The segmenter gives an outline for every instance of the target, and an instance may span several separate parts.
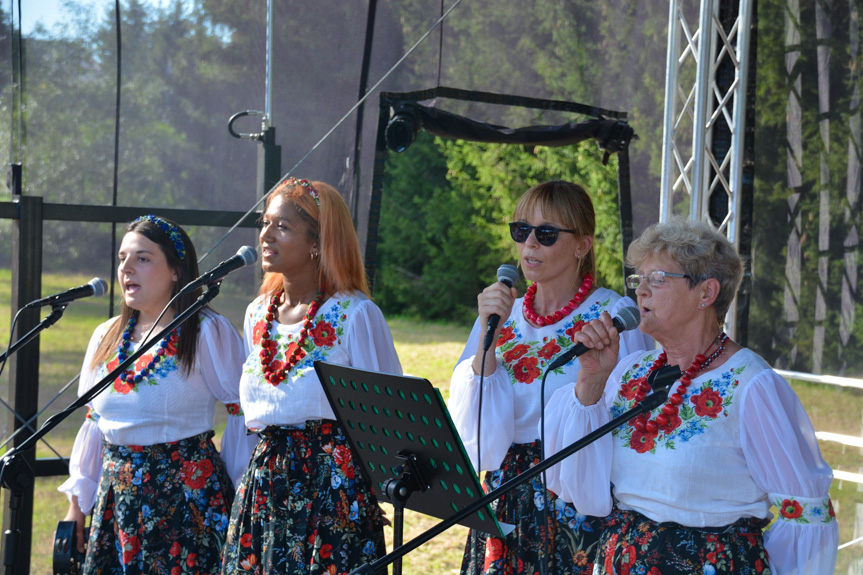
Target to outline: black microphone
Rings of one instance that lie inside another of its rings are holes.
[[[510,264],[503,264],[498,268],[497,273],[498,281],[511,288],[518,279],[519,275],[517,267]],[[500,316],[497,314],[491,314],[488,319],[488,324],[483,345],[483,350],[486,351],[490,348],[494,333],[500,321]]]
[[[74,300],[91,296],[100,297],[106,293],[108,288],[107,281],[97,277],[90,280],[87,284],[70,289],[66,291],[33,301],[25,305],[23,309],[38,307],[49,305],[67,304]]]
[[[181,289],[178,295],[191,293],[198,288],[212,283],[223,278],[235,270],[253,264],[257,259],[257,253],[254,248],[247,246],[242,246],[235,255],[222,262],[198,278],[189,283]]]
[[[613,323],[618,332],[634,329],[640,324],[640,314],[637,308],[633,307],[626,307],[618,311],[618,316],[613,319]],[[551,371],[560,367],[566,364],[574,358],[581,355],[590,349],[584,344],[580,342],[556,358],[548,367],[545,371]]]

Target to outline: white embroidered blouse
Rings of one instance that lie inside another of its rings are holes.
[[[764,536],[773,574],[832,574],[837,552],[838,528],[828,495],[833,473],[820,454],[812,425],[792,387],[752,350],[742,349],[717,368],[700,374],[687,389],[678,413],[654,433],[623,425],[548,471],[548,488],[586,514],[604,516],[612,510],[611,484],[620,509],[634,510],[657,522],[671,521],[691,527],[724,526],[746,517],[770,519],[771,504],[780,511],[776,521]],[[592,406],[582,406],[574,394],[574,383],[559,389],[550,401],[546,421],[546,455],[553,454],[631,408],[635,402],[633,380],[645,376],[660,350],[634,353],[621,361],[609,377],[603,400]]]
[[[322,304],[316,315],[303,347],[305,353],[299,363],[289,371],[286,379],[275,386],[264,379],[260,358],[261,336],[265,327],[269,296],[260,296],[248,306],[244,323],[245,360],[240,387],[241,403],[247,427],[253,430],[260,430],[268,426],[297,425],[309,420],[335,419],[312,362],[320,360],[372,371],[401,375],[402,370],[388,326],[379,308],[366,296],[360,292],[335,294]],[[279,345],[274,361],[285,362],[285,350],[298,339],[304,323],[285,325],[273,321],[270,337]]]
[[[221,442],[221,456],[234,483],[238,482],[248,463],[256,438],[247,437],[238,405],[240,370],[244,357],[241,339],[235,328],[223,316],[207,312],[202,314],[194,369],[186,376],[175,356],[177,350],[170,344],[164,358],[148,377],[133,387],[118,379],[91,402],[89,412],[77,435],[70,458],[70,477],[57,489],[69,496],[77,495],[80,508],[86,515],[94,505],[101,470],[102,438],[114,445],[151,445],[175,441],[194,436],[213,429],[216,404],[225,404],[230,415]],[[97,347],[115,317],[100,325],[94,332],[85,355],[79,383],[79,395],[83,394],[120,364],[116,354],[93,371],[90,366]],[[153,358],[154,347],[135,362],[135,372],[139,373]],[[132,344],[129,355],[139,344]]]
[[[513,443],[530,443],[539,438],[538,425],[541,415],[541,380],[546,367],[560,354],[573,346],[572,336],[584,324],[598,318],[603,311],[608,311],[614,318],[620,309],[636,305],[632,300],[605,288],[598,288],[579,307],[560,321],[550,326],[534,327],[522,316],[522,298],[516,299],[511,314],[502,327],[495,351],[497,362],[495,372],[484,375],[482,425],[482,469],[477,468],[477,430],[480,376],[474,373],[472,362],[481,337],[479,319],[475,323],[463,353],[452,375],[448,408],[475,470],[496,470],[500,467],[508,450]],[[547,405],[555,390],[576,379],[580,363],[575,359],[550,373],[546,378],[545,399]],[[637,330],[621,333],[621,357],[635,350],[654,348],[653,340]]]

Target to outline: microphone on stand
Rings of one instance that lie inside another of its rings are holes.
[[[257,259],[257,253],[255,249],[250,246],[242,246],[234,256],[220,263],[204,274],[189,283],[181,289],[178,295],[191,293],[200,287],[208,285],[223,278],[237,269],[253,264]]]
[[[32,301],[25,305],[23,309],[52,305],[67,304],[77,299],[94,296],[95,297],[101,297],[107,292],[108,286],[106,281],[97,277],[92,279],[86,284],[40,299]]]
[[[637,308],[629,306],[621,309],[613,320],[614,327],[620,332],[637,328],[640,323],[640,314]],[[578,357],[590,349],[584,344],[580,342],[562,354],[549,364],[546,371],[551,371],[565,365],[575,357]]]
[[[498,281],[511,288],[518,279],[519,276],[517,267],[510,264],[503,264],[498,268],[497,273]],[[488,320],[488,324],[483,345],[483,350],[486,351],[490,348],[494,334],[501,319],[498,314],[491,314]]]

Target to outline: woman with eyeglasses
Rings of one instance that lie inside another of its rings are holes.
[[[66,521],[75,521],[78,552],[87,551],[82,573],[213,573],[218,571],[236,482],[242,475],[254,444],[248,440],[238,404],[240,369],[243,359],[242,341],[236,329],[222,316],[205,307],[156,343],[91,402],[88,412],[76,438],[70,458],[70,478],[58,488],[71,500]],[[92,335],[79,379],[79,395],[89,390],[138,349],[149,332],[157,334],[202,294],[202,288],[172,299],[199,274],[195,248],[185,231],[171,220],[147,214],[128,224],[118,251],[117,277],[122,299],[120,315],[101,324]],[[223,403],[229,414],[219,453],[213,442],[214,413]],[[84,536],[85,514],[93,511],[88,541]]]
[[[833,473],[822,458],[811,423],[793,389],[760,356],[730,339],[721,329],[743,274],[743,263],[730,242],[707,223],[677,220],[652,226],[630,246],[626,259],[639,272],[626,280],[636,290],[644,332],[654,337],[662,349],[634,352],[619,362],[619,336],[607,314],[585,326],[575,338],[593,349],[581,356],[577,383],[558,390],[548,405],[546,454],[555,452],[640,403],[651,391],[648,376],[664,366],[679,366],[684,375],[671,386],[667,403],[636,418],[549,470],[549,488],[587,513],[609,516],[598,547],[597,573],[734,574],[823,575],[833,573],[837,553],[838,529],[828,493]],[[766,531],[773,505],[778,512],[775,523]]]
[[[347,573],[385,554],[383,513],[372,490],[364,483],[359,461],[353,458],[345,431],[337,421],[314,367],[316,360],[399,375],[402,371],[389,329],[379,308],[370,299],[359,244],[346,203],[338,191],[325,183],[289,178],[276,187],[266,198],[259,236],[264,276],[259,296],[247,307],[244,331],[247,357],[242,369],[240,395],[247,426],[260,437],[247,470],[239,484],[227,536],[222,574],[253,573],[289,575]]]
[[[562,181],[549,181],[530,188],[518,201],[509,231],[518,248],[520,268],[530,284],[523,298],[519,298],[516,289],[497,281],[478,295],[478,317],[452,378],[449,409],[476,471],[488,471],[483,485],[489,491],[539,462],[542,454],[538,429],[544,406],[556,389],[575,380],[580,365],[577,358],[549,373],[543,390],[542,374],[554,359],[574,345],[574,337],[582,327],[605,311],[615,316],[620,309],[636,305],[633,301],[597,284],[594,248],[595,217],[591,199],[580,185]],[[536,573],[547,565],[550,573],[590,574],[602,519],[590,517],[543,489],[540,477],[498,500],[495,509],[499,521],[516,525],[516,530],[502,539],[471,530],[466,544],[462,568],[463,574]],[[637,330],[624,333],[621,353],[652,348],[652,341]],[[483,350],[490,316],[498,315],[500,323],[492,333],[493,349]]]

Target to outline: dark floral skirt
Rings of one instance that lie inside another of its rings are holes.
[[[239,485],[231,518],[224,558],[223,573],[260,573],[284,575],[346,573],[385,554],[384,517],[375,497],[366,487],[359,469],[355,467],[345,434],[335,421],[307,421],[303,427],[269,427],[263,431],[248,468]]]
[[[596,561],[598,575],[713,575],[718,574],[767,575],[771,573],[762,533],[769,521],[745,517],[728,526],[712,528],[692,528],[673,523],[658,523],[637,512],[615,509],[607,519]]]
[[[209,432],[175,442],[147,446],[121,446],[104,443],[102,471],[97,500],[94,510],[83,572],[89,574],[136,574],[140,573],[189,574],[210,574],[218,572],[233,493],[233,486],[212,440],[213,432]]]
[[[590,575],[603,520],[578,513],[572,505],[556,497],[554,493],[547,491],[549,509],[547,526],[545,526],[543,509],[545,502],[540,474],[527,484],[520,486],[497,500],[492,506],[499,521],[516,525],[515,530],[504,538],[490,537],[486,534],[471,530],[466,543],[461,571],[465,574],[509,575],[532,574],[543,571],[542,563],[547,559],[548,573]],[[498,487],[522,472],[539,463],[541,454],[540,441],[527,444],[512,444],[500,469],[486,474],[483,485],[486,492]]]

